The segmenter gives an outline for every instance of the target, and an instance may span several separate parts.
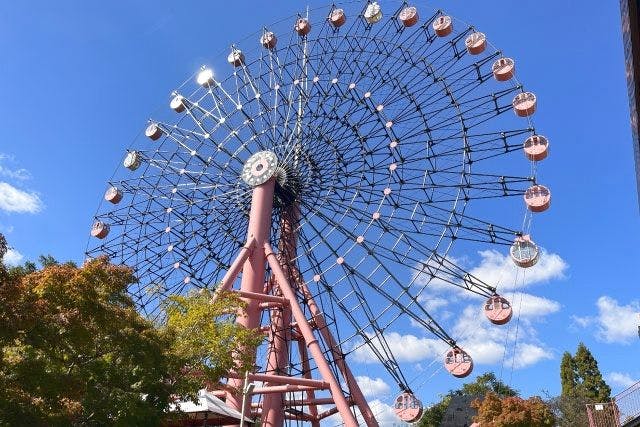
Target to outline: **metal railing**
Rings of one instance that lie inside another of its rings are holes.
[[[640,382],[637,382],[612,398],[611,402],[586,404],[590,427],[623,427],[640,426]]]

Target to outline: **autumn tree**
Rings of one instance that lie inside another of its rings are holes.
[[[459,390],[450,390],[439,402],[424,410],[423,415],[418,423],[418,427],[439,427],[453,396],[472,396],[470,397],[483,396],[489,392],[502,396],[517,396],[519,392],[497,378],[493,372],[487,372],[477,377],[474,382],[464,384]]]
[[[8,269],[0,263],[0,426],[28,425],[35,426],[82,425],[159,425],[166,415],[174,394],[193,396],[207,382],[217,381],[224,370],[237,368],[229,355],[258,343],[257,332],[240,330],[233,322],[234,313],[242,308],[239,300],[225,296],[215,304],[208,304],[209,296],[207,292],[172,298],[166,302],[167,324],[154,324],[139,314],[126,289],[137,280],[130,269],[109,264],[105,258],[96,259],[79,268],[70,263],[58,264],[51,256],[40,258],[46,267],[37,272],[34,263]],[[0,255],[8,249],[3,237],[0,241]]]
[[[2,292],[0,306],[2,323],[2,358],[0,366],[0,423],[7,425],[129,425],[154,425],[159,423],[169,402],[171,392],[167,357],[164,349],[169,344],[160,331],[138,314],[125,289],[136,280],[129,269],[109,265],[105,259],[97,259],[79,269],[71,264],[57,265],[53,263],[43,270],[21,275],[19,270],[2,272],[2,289],[10,288],[12,293]]]
[[[501,397],[492,392],[488,392],[482,400],[476,399],[471,405],[478,410],[478,414],[473,420],[484,427],[551,427],[555,425],[555,417],[550,407],[539,397],[535,396],[525,400],[516,396]]]

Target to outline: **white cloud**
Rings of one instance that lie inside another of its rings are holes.
[[[509,362],[513,364],[514,368],[519,369],[527,367],[535,364],[542,360],[546,360],[553,359],[553,355],[548,351],[541,347],[534,344],[527,343],[523,343],[518,345],[515,357]]]
[[[582,317],[574,315],[572,315],[571,318],[573,321],[575,326],[582,327],[580,328],[585,328],[593,324],[595,320],[594,318],[588,316]]]
[[[399,420],[394,411],[392,407],[377,399],[370,402],[369,403],[370,408],[374,414],[376,419],[380,426],[389,426],[395,423],[397,424]],[[365,425],[361,417],[358,417],[359,421],[359,425]]]
[[[508,289],[515,289],[549,281],[553,279],[562,279],[567,268],[567,264],[558,254],[550,253],[542,249],[539,261],[535,266],[525,269],[516,267],[508,254],[503,254],[495,250],[490,250],[480,251],[481,260],[478,266],[471,270],[470,273],[489,285],[497,287],[501,290]]]
[[[476,364],[494,364],[501,363],[504,358],[504,363],[517,369],[528,367],[542,360],[553,358],[552,353],[537,343],[535,338],[536,332],[527,318],[521,316],[517,340],[515,338],[515,328],[511,328],[507,325],[499,326],[493,325],[483,316],[478,315],[478,308],[474,306],[468,306],[463,311],[453,331],[457,337],[461,337],[459,341],[460,346],[468,352]],[[516,321],[514,316],[512,322]]]
[[[439,309],[447,306],[451,302],[445,298],[434,296],[435,295],[420,294],[418,297],[418,302],[420,302],[426,310],[433,314],[433,313]]]
[[[356,376],[356,381],[365,397],[380,397],[381,395],[385,395],[389,393],[390,389],[389,385],[382,379],[378,377],[374,378],[371,378],[367,376]]]
[[[482,305],[469,305],[457,313],[453,327],[449,330],[462,348],[469,353],[476,364],[494,365],[502,362],[517,369],[528,367],[541,361],[553,358],[553,354],[536,338],[537,334],[532,322],[560,309],[560,304],[554,301],[518,292],[514,309],[514,316],[511,322],[516,322],[518,309],[520,304],[519,298],[522,297],[522,306],[516,339],[516,328],[505,325],[499,326],[491,324],[482,312]],[[427,360],[441,361],[449,347],[446,343],[434,338],[419,337],[411,334],[403,335],[397,332],[389,332],[384,335],[386,341],[398,362],[416,363]],[[354,361],[362,363],[377,363],[378,361],[373,351],[367,346],[363,346],[353,351]],[[375,337],[371,339],[375,346],[381,347],[379,342]]]
[[[9,234],[13,232],[14,231],[14,227],[11,225],[6,225],[0,224],[0,233],[7,234]]]
[[[623,389],[625,389],[633,385],[639,381],[633,378],[627,374],[623,373],[615,372],[611,372],[607,374],[606,373],[605,377],[608,383],[615,385]]]
[[[445,264],[449,262],[469,271],[469,273],[488,285],[496,288],[503,293],[556,279],[563,279],[568,265],[558,254],[550,253],[542,248],[540,258],[535,266],[525,269],[520,268],[515,265],[508,254],[504,254],[495,250],[487,250],[478,252],[481,258],[477,266],[470,268],[468,260],[457,259],[450,256],[446,257]],[[453,284],[462,282],[448,273],[446,268],[430,260],[422,265],[422,272],[415,274],[413,285],[424,287],[421,292],[420,299],[425,301],[434,300],[438,309],[440,301],[436,300],[436,296],[427,294],[427,291],[437,294],[447,293],[447,297],[450,301],[453,295],[468,298],[478,298],[479,296]],[[437,275],[432,278],[431,274]]]
[[[511,300],[510,302],[514,311],[514,317],[518,316],[530,318],[540,318],[559,311],[561,307],[560,303],[546,298],[540,297],[525,293],[517,293],[507,295]]]
[[[637,338],[638,318],[640,307],[637,302],[632,302],[627,305],[621,305],[613,298],[607,296],[603,296],[598,299],[597,304],[599,313],[597,319],[598,326],[596,336],[601,340],[608,343],[627,343]]]
[[[378,399],[376,399],[368,402],[370,408],[374,415],[376,420],[381,427],[388,427],[398,425],[400,425],[400,421],[391,406]],[[325,419],[320,423],[324,427],[343,426],[344,424],[339,413]],[[357,417],[358,425],[365,425],[365,424],[363,419],[358,410]],[[320,413],[323,410],[329,409],[329,407],[323,407],[318,408]]]
[[[21,253],[14,249],[9,249],[5,255],[4,256],[2,260],[5,265],[12,266],[16,266],[21,263],[24,257]]]
[[[617,300],[608,296],[602,296],[597,300],[596,305],[598,312],[598,316],[572,316],[573,323],[571,327],[588,328],[595,330],[595,337],[601,341],[608,343],[618,343],[627,344],[636,339],[638,331],[640,307],[639,301],[632,301],[625,305],[620,305]]]
[[[5,182],[0,182],[0,209],[9,212],[15,212],[19,213],[23,212],[34,213],[39,212],[42,208],[42,202],[36,193],[23,191]]]
[[[398,362],[416,362],[441,356],[445,351],[447,347],[445,343],[437,339],[429,338],[420,338],[412,334],[402,335],[396,332],[384,333],[384,338]],[[377,363],[378,360],[374,353],[367,344],[356,349],[353,353],[354,357],[354,361],[362,363]],[[374,347],[381,348],[380,341],[376,336],[371,338]]]

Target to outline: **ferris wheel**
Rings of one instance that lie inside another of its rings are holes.
[[[161,315],[161,299],[197,288],[232,290],[248,301],[247,316],[239,320],[245,327],[262,328],[267,338],[257,355],[257,366],[250,379],[262,382],[245,414],[262,417],[264,425],[305,422],[313,425],[338,412],[345,425],[378,424],[349,368],[349,353],[367,345],[397,385],[400,395],[391,403],[402,421],[418,420],[423,410],[385,334],[406,321],[421,326],[450,347],[444,356],[444,366],[454,377],[467,377],[473,368],[473,348],[462,348],[423,303],[433,285],[483,296],[485,303],[478,309],[498,326],[510,321],[514,309],[495,287],[470,274],[454,255],[478,247],[496,246],[508,251],[515,264],[524,268],[535,265],[541,252],[530,236],[531,216],[550,207],[550,190],[536,181],[536,164],[547,157],[549,141],[535,130],[531,121],[538,99],[515,79],[515,60],[492,47],[483,32],[453,19],[442,11],[430,11],[404,3],[358,1],[311,10],[264,29],[244,43],[230,46],[225,72],[205,67],[172,93],[162,117],[152,119],[125,156],[123,165],[110,181],[92,228],[87,256],[107,255],[114,262],[132,266],[140,280],[129,289],[140,309],[151,318]],[[220,392],[230,406],[241,409],[241,396],[242,376],[229,372],[229,388]]]

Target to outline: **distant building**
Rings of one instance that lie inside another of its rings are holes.
[[[640,0],[620,0],[621,10],[623,39],[625,56],[627,84],[631,115],[631,125],[635,159],[637,186],[640,202],[640,139],[638,126],[640,121],[640,30]]]
[[[453,395],[445,413],[440,427],[471,427],[473,423],[473,417],[477,414],[477,410],[471,407],[471,403],[478,398],[482,398],[481,396]]]

